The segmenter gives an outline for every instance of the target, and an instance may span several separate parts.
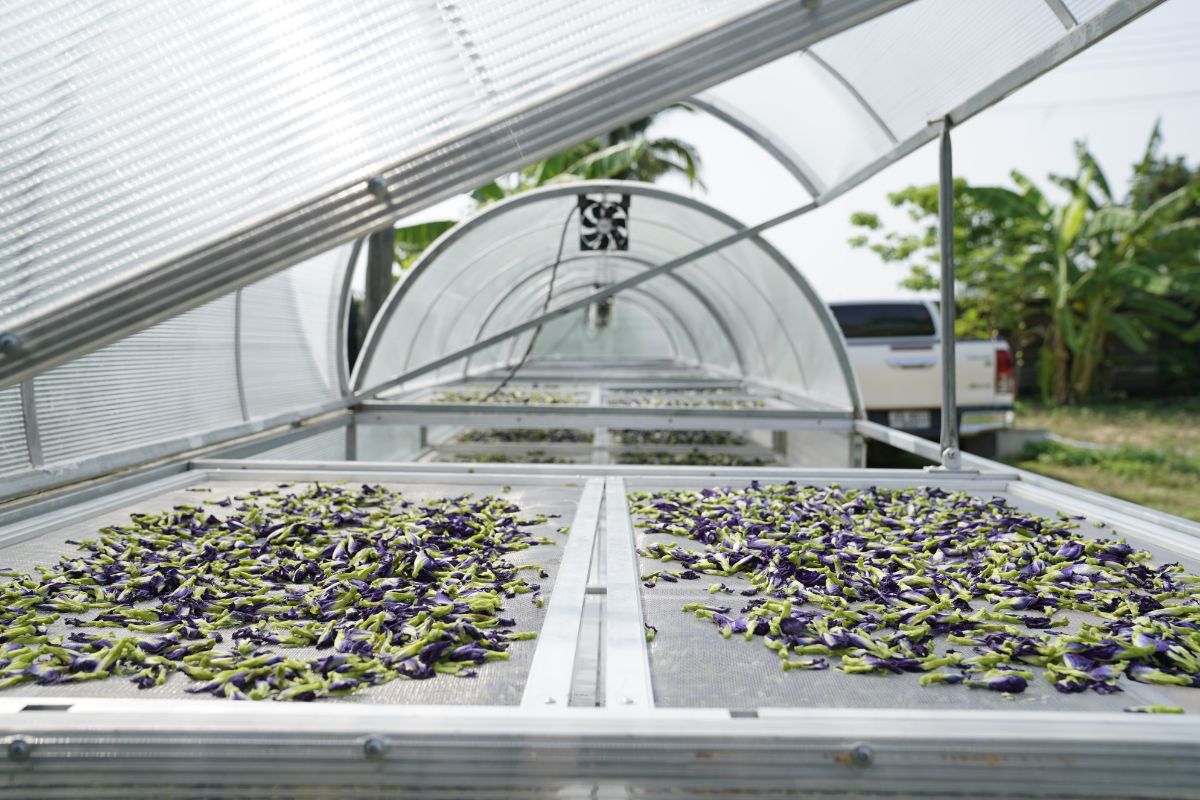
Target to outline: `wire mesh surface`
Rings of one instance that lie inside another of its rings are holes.
[[[428,680],[400,679],[327,701],[350,703],[440,704],[473,704],[506,705],[519,703],[537,640],[511,642],[509,660],[483,664],[474,679],[440,674]],[[582,488],[569,481],[560,486],[513,486],[505,492],[500,484],[410,483],[386,483],[386,488],[403,491],[406,498],[415,500],[458,496],[469,492],[478,496],[501,493],[517,504],[525,517],[537,514],[558,515],[545,524],[528,528],[536,536],[545,536],[557,542],[511,553],[505,557],[516,565],[539,564],[551,576],[540,580],[544,599],[550,597],[566,537],[554,531],[570,522]],[[211,492],[183,490],[159,495],[104,514],[57,528],[0,550],[0,565],[22,572],[29,572],[39,565],[52,565],[60,557],[77,551],[68,541],[92,537],[100,527],[127,522],[130,513],[160,512],[182,503],[203,505],[211,512],[223,517],[223,510],[213,504],[219,499],[263,487],[265,483],[219,482],[204,484]],[[161,686],[140,690],[127,677],[115,676],[103,680],[45,686],[25,684],[2,691],[0,697],[72,696],[76,697],[214,700],[213,695],[188,693],[184,689],[201,684],[175,673]],[[529,593],[506,599],[502,614],[515,621],[514,631],[540,631],[545,608],[536,608]],[[330,653],[326,649],[277,647],[279,653],[299,659],[314,659]],[[73,631],[61,619],[49,628],[51,634],[65,635]],[[98,634],[142,635],[111,628],[99,628]]]
[[[1158,704],[1180,706],[1190,713],[1200,712],[1200,689],[1153,686],[1121,678],[1122,692],[1106,695],[1089,692],[1068,695],[1059,693],[1038,669],[1024,693],[1012,695],[957,686],[919,686],[917,674],[846,674],[833,667],[822,671],[783,671],[777,653],[765,646],[761,636],[749,641],[736,634],[725,640],[713,623],[681,610],[687,602],[732,607],[735,613],[749,600],[737,593],[751,587],[748,580],[704,575],[699,580],[661,583],[653,588],[640,588],[646,622],[659,630],[648,646],[655,704],[667,707],[725,707],[745,710],[766,707],[901,708],[974,710],[1120,712],[1126,707]],[[1150,551],[1156,564],[1177,560],[1191,574],[1200,574],[1200,564],[1127,536],[1131,545]],[[698,550],[697,542],[664,534],[646,534],[643,529],[634,528],[638,548],[656,542],[669,542]],[[1002,493],[979,493],[984,497],[999,496],[1021,511],[1051,517],[1056,510]],[[1091,519],[1079,520],[1078,534],[1092,538],[1115,535],[1111,529],[1094,529]],[[679,565],[643,558],[638,559],[643,574]],[[710,584],[724,582],[734,593],[709,594]],[[629,482],[629,491],[646,491],[656,488],[648,482]],[[1082,614],[1068,614],[1072,628],[1085,618]],[[738,485],[727,482],[695,486]],[[947,645],[941,637],[939,651]]]

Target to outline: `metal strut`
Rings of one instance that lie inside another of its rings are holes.
[[[940,296],[942,387],[941,418],[941,465],[944,470],[961,470],[961,452],[959,448],[959,425],[956,397],[955,279],[954,258],[953,173],[951,139],[952,119],[948,116],[943,119],[940,137],[939,180],[939,196]]]

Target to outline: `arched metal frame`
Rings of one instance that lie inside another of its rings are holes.
[[[773,136],[770,131],[764,130],[745,121],[737,112],[727,108],[714,98],[704,98],[693,96],[684,101],[687,105],[708,114],[734,128],[750,139],[781,165],[790,174],[794,177],[812,198],[819,197],[826,188],[797,154]]]
[[[697,291],[687,279],[675,273],[670,273],[670,277],[699,299],[717,322],[730,345],[738,361],[739,368],[744,372],[745,360],[742,350],[737,346],[727,320],[703,293]],[[478,258],[482,258],[494,253],[506,252],[509,246],[530,234],[542,231],[556,231],[560,229],[557,223],[527,229],[515,235],[497,239],[487,248],[479,253]],[[368,331],[367,340],[357,361],[364,363],[368,355],[368,343],[373,339]],[[519,258],[509,260],[493,272],[503,272],[512,268]],[[716,253],[714,257],[721,258],[736,269],[736,265],[723,253]],[[432,306],[421,310],[422,322],[427,319],[432,310]],[[618,257],[633,261],[638,260],[626,254],[617,255],[609,254],[610,259]],[[662,226],[682,236],[688,236],[685,232],[666,226]],[[389,298],[377,318],[382,318],[390,302]],[[416,275],[412,272],[405,276],[408,280],[415,279]],[[639,261],[646,266],[654,266],[648,261]],[[460,272],[470,269],[468,264],[462,268]],[[562,261],[574,260],[575,256]],[[411,269],[415,270],[418,265],[414,265]],[[410,341],[410,358],[412,344]]]
[[[641,290],[634,290],[629,293],[630,305],[634,305],[651,314],[651,305],[674,321],[679,331],[689,342],[693,352],[698,354],[700,350],[693,334],[674,310],[661,298]],[[681,352],[671,327],[655,316],[655,323],[671,343],[677,355]],[[590,281],[576,285],[562,287],[561,296],[565,297],[590,291],[591,287]],[[511,340],[508,362],[509,366],[517,360],[517,355],[519,336]],[[536,304],[538,299],[531,296],[517,299],[518,304]],[[470,379],[469,369],[464,369],[464,379]],[[470,362],[469,357],[463,361]]]
[[[408,275],[393,290],[368,331],[362,354],[354,368],[352,385],[356,398],[364,398],[395,384],[395,379],[367,386],[365,379],[383,334],[407,295],[426,272],[464,236],[489,220],[529,203],[577,194],[581,191],[592,193],[626,193],[651,197],[664,202],[677,204],[708,216],[734,232],[745,228],[742,224],[728,215],[698,200],[646,184],[615,181],[596,181],[583,184],[567,184],[527,192],[496,203],[446,232],[428,248],[411,268]],[[744,241],[755,246],[783,271],[806,299],[820,322],[823,334],[831,341],[837,360],[837,367],[845,381],[854,413],[861,415],[863,406],[841,333],[827,308],[798,270],[772,245],[760,237],[750,237]]]
[[[723,315],[702,292],[698,291],[691,283],[679,275],[672,273],[668,276],[678,283],[694,298],[703,305],[721,331],[738,363],[739,372],[745,373],[745,358],[730,329],[728,322]],[[527,274],[504,295],[496,300],[485,315],[483,322],[477,326],[473,336],[473,341],[479,341],[485,331],[487,322],[491,319],[497,308],[510,296],[527,284],[535,280],[541,275],[551,270],[552,265],[546,265],[535,272]],[[606,257],[614,260],[625,261],[647,267],[654,266],[649,260],[623,253],[610,253]],[[593,256],[574,256],[562,259],[562,263],[593,258]],[[469,364],[470,356],[464,360]]]

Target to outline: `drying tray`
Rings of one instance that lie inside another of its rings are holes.
[[[242,702],[177,694],[174,686],[142,692],[120,680],[87,684],[84,692],[19,688],[0,693],[0,717],[10,758],[1,761],[0,797],[376,797],[383,787],[424,797],[637,796],[912,796],[1195,797],[1200,788],[1200,727],[1195,716],[1122,714],[1117,706],[1165,702],[1200,712],[1198,690],[1126,685],[1124,696],[1058,695],[1034,686],[1013,700],[960,687],[917,687],[915,676],[848,676],[832,671],[783,673],[774,654],[757,641],[724,640],[711,624],[679,610],[693,596],[665,584],[645,590],[625,493],[658,488],[744,485],[751,480],[898,487],[930,485],[1005,498],[1033,514],[1061,511],[1100,520],[1160,560],[1178,560],[1191,572],[1200,565],[1198,538],[1129,507],[1093,504],[1086,495],[1024,485],[1014,473],[571,465],[331,463],[224,460],[195,463],[189,471],[106,493],[95,486],[0,515],[0,560],[10,564],[52,560],[63,541],[128,514],[197,498],[187,487],[211,486],[214,496],[279,482],[377,482],[412,493],[506,492],[528,512],[562,513],[551,525],[571,524],[562,547],[526,551],[546,567],[553,587],[543,610],[526,609],[518,624],[539,630],[536,642],[514,642],[511,662],[485,665],[478,678],[395,682],[346,699],[310,703]],[[643,620],[658,626],[658,637],[646,643]]]

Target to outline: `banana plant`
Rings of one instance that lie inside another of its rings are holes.
[[[1185,327],[1195,319],[1195,312],[1174,298],[1195,297],[1200,267],[1195,234],[1200,231],[1200,218],[1180,218],[1200,197],[1200,182],[1193,181],[1141,209],[1108,205],[1096,211],[1082,233],[1091,267],[1071,286],[1071,292],[1084,308],[1072,342],[1072,392],[1079,398],[1092,393],[1095,376],[1109,336],[1115,336],[1136,352],[1147,352],[1156,333],[1165,332],[1200,338]]]
[[[1120,342],[1136,352],[1146,352],[1154,341],[1200,342],[1200,174],[1179,159],[1162,158],[1157,152],[1162,134],[1156,126],[1140,164],[1135,165],[1133,185],[1126,199],[1117,200],[1102,169],[1085,145],[1077,145],[1074,174],[1050,177],[1051,189],[1064,195],[1054,200],[1027,176],[1012,171],[1013,188],[955,183],[955,262],[963,314],[955,325],[959,335],[1007,336],[1020,353],[1040,340],[1037,362],[1038,385],[1045,402],[1067,403],[1094,395],[1102,366],[1114,343]],[[888,196],[893,205],[908,209],[911,221],[926,224],[918,232],[886,231],[877,214],[853,214],[851,222],[871,233],[851,239],[851,246],[869,247],[885,261],[908,264],[912,273],[901,285],[924,291],[938,287],[931,266],[937,262],[937,186],[912,186]]]

